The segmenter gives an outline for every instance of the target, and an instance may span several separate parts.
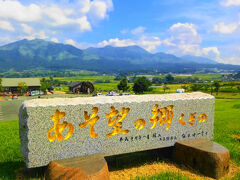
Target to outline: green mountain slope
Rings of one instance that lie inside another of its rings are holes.
[[[32,69],[42,69],[62,71],[67,70],[91,70],[99,72],[121,72],[125,71],[138,72],[151,72],[155,71],[168,72],[178,72],[182,73],[187,72],[194,72],[203,69],[216,69],[239,70],[239,66],[220,64],[210,64],[205,61],[204,63],[198,63],[192,56],[192,61],[188,59],[180,58],[170,54],[160,53],[152,54],[138,46],[116,47],[108,46],[101,48],[89,48],[85,50],[82,50],[70,45],[56,43],[38,39],[32,40],[27,40],[25,39],[20,41],[14,42],[0,47],[0,72],[8,71],[10,69],[15,69],[16,71],[20,71]]]

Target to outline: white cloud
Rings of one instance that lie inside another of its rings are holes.
[[[226,25],[225,24],[224,22],[220,22],[219,24],[214,25],[214,31],[217,32],[224,34],[228,34],[232,33],[236,31],[239,25],[239,23],[234,23]]]
[[[91,30],[91,26],[89,22],[88,21],[86,16],[84,16],[80,18],[75,21],[80,25],[80,30],[83,31]]]
[[[26,24],[21,24],[22,27],[24,32],[28,34],[31,34],[33,30],[34,29],[30,26]]]
[[[77,42],[71,39],[66,39],[64,43],[67,44],[74,46],[77,46]]]
[[[198,57],[201,53],[199,46],[202,40],[200,35],[197,32],[196,27],[194,24],[184,23],[178,23],[173,25],[169,28],[170,38],[164,40],[163,43],[167,46],[172,46],[171,52],[179,53],[180,54],[189,54],[198,55]]]
[[[165,39],[164,41],[163,39],[163,44],[167,46],[175,46],[177,45],[173,43],[172,44],[171,39]]]
[[[148,51],[152,52],[156,50],[161,44],[162,43],[160,39],[157,37],[150,37],[142,36],[141,38],[137,40],[129,39],[123,39],[121,40],[117,38],[113,39],[105,40],[97,44],[98,47],[102,47],[107,45],[116,46],[114,47],[119,47],[130,46],[137,45],[147,50]]]
[[[113,5],[112,0],[92,0],[94,1],[86,0],[79,0],[78,3],[78,7],[79,11],[87,16],[88,16],[93,20],[99,20],[103,19],[107,17],[107,12],[113,10]]]
[[[105,2],[99,1],[93,1],[91,5],[90,12],[89,10],[90,14],[91,14],[96,17],[100,19],[104,19],[106,15],[107,10],[107,6]]]
[[[57,43],[59,43],[59,40],[56,38],[51,38],[51,41]]]
[[[11,42],[11,39],[8,37],[0,37],[0,45],[3,45]]]
[[[142,36],[138,42],[137,40],[137,45],[138,45],[142,47],[148,51],[152,52],[156,50],[162,43],[162,41],[157,37],[147,37],[143,36],[143,38]]]
[[[10,18],[18,21],[25,22],[37,21],[37,20],[41,19],[42,13],[41,14],[41,9],[38,5],[34,4],[30,4],[29,6],[25,6],[23,5],[19,2],[15,0],[0,0],[0,18]]]
[[[217,59],[218,62],[226,64],[231,64],[240,65],[240,57],[236,55],[234,55],[228,58],[220,59],[222,58]]]
[[[211,52],[215,54],[216,56],[220,56],[220,53],[217,47],[208,47],[206,48],[202,48],[202,54],[205,55],[209,55],[210,52],[211,54]]]
[[[144,32],[146,28],[141,26],[140,26],[136,28],[132,30],[131,29],[131,33],[134,35],[142,35]]]
[[[48,16],[50,18],[53,20],[52,25],[55,26],[59,26],[69,24],[78,24],[80,29],[80,31],[84,31],[91,30],[91,26],[89,22],[88,21],[86,16],[83,16],[79,18],[70,18],[66,16],[69,14],[69,11],[65,11],[65,10],[60,8],[56,6],[52,6],[52,7],[47,8],[46,7],[45,12]]]
[[[126,39],[120,40],[117,38],[113,39],[109,39],[108,41],[105,40],[99,43],[98,42],[98,46],[100,46],[100,47],[109,45],[118,47],[122,47],[127,46],[136,45],[136,44],[133,40],[129,39]]]
[[[16,0],[0,0],[0,19],[7,20],[10,24],[11,20],[13,20],[20,23],[22,27],[24,32],[28,34],[32,33],[30,29],[26,26],[24,22],[34,22],[34,28],[45,27],[53,29],[57,26],[62,26],[70,28],[74,28],[72,25],[79,27],[79,30],[82,32],[91,30],[91,23],[90,19],[95,22],[103,19],[107,17],[107,13],[113,9],[113,5],[112,0],[80,0],[72,2],[62,0],[57,3],[46,1],[42,3],[33,3],[26,5]],[[57,28],[58,32],[61,29]]]
[[[90,5],[89,12],[88,12],[90,17],[96,19],[103,19],[107,16],[107,12],[112,10],[113,8],[112,0],[95,0],[91,2],[90,1]]]
[[[170,31],[173,32],[178,33],[182,33],[180,34],[184,33],[187,34],[185,33],[189,33],[193,35],[197,35],[197,33],[196,28],[194,24],[184,23],[185,24],[181,23],[176,23],[178,24],[175,24],[170,27]]]
[[[54,20],[52,24],[55,26],[62,25],[70,23],[72,23],[72,19],[68,18],[65,14],[65,11],[62,9],[56,6],[53,6],[49,7],[45,9],[44,8],[44,12],[50,19]]]
[[[167,47],[167,51],[176,55],[191,54],[191,55],[200,56],[210,57],[216,59],[220,56],[220,53],[217,47],[209,47],[201,48],[201,44],[202,40],[201,36],[198,34],[196,26],[194,24],[186,23],[185,24],[181,23],[178,23],[173,25],[169,28],[170,38],[163,40],[163,44]]]
[[[226,7],[231,6],[240,6],[240,0],[225,0],[220,3],[224,6],[228,6]]]
[[[0,29],[6,30],[9,31],[15,31],[15,30],[11,23],[7,21],[1,20],[0,21]]]
[[[40,32],[30,34],[26,36],[20,36],[17,38],[21,39],[25,39],[32,40],[37,38],[40,39],[47,39],[48,37],[44,31],[40,31]]]

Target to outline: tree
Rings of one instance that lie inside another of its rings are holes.
[[[189,86],[185,85],[183,85],[180,87],[185,90],[186,93],[189,89]]]
[[[165,78],[167,83],[169,84],[173,83],[174,79],[174,77],[172,75],[168,74]]]
[[[190,89],[193,91],[197,91],[201,89],[201,86],[199,84],[195,83],[190,85]]]
[[[51,89],[51,83],[47,80],[44,78],[42,78],[41,81],[41,85],[40,90],[46,94],[46,91],[50,89]]]
[[[138,77],[135,81],[133,87],[133,91],[136,93],[143,93],[144,91],[148,91],[150,86],[151,86],[151,82],[145,77],[144,76],[142,77]]]
[[[158,77],[153,77],[152,82],[152,83],[157,84],[161,84],[162,83],[162,79]]]
[[[229,85],[230,86],[232,93],[234,91],[233,88],[235,85],[235,83],[233,82],[229,82],[228,86]]]
[[[203,85],[203,90],[207,92],[209,90],[210,86],[209,84],[203,84],[202,87]]]
[[[171,88],[166,85],[164,85],[163,88],[164,94],[166,90],[171,90],[169,89]]]
[[[3,88],[2,85],[2,79],[0,77],[0,92],[1,92]]]
[[[210,85],[211,95],[213,94],[213,85],[212,84]]]
[[[237,88],[240,94],[240,86],[237,86]]]
[[[24,82],[19,82],[18,85],[18,89],[17,87],[18,91],[18,92],[23,93],[27,91],[28,87],[26,83]]]
[[[220,87],[221,86],[219,81],[214,81],[213,85],[215,88],[216,95],[218,95],[218,94]]]
[[[118,89],[123,91],[124,92],[128,90],[129,88],[130,87],[126,84],[128,83],[126,76],[125,78],[121,79],[120,83],[117,85]]]

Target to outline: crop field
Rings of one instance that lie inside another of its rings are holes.
[[[240,118],[239,114],[240,108],[240,99],[216,99],[215,110],[214,136],[214,140],[229,149],[231,156],[232,162],[240,167],[240,140],[236,138],[240,133]],[[20,144],[18,130],[18,120],[14,120],[10,121],[0,121],[0,143],[1,141],[0,150],[0,179],[12,179],[16,177],[18,168],[24,167],[24,163],[20,151]],[[178,173],[173,173],[168,171],[162,172],[160,174],[147,177],[142,177],[137,175],[136,179],[159,179],[163,178],[174,179],[189,179],[189,177],[181,174],[181,168]],[[11,111],[16,108],[10,104],[7,109]],[[227,94],[221,94],[222,98],[231,98],[231,96],[227,96]],[[233,178],[236,179],[240,177],[240,173]],[[148,165],[148,161],[145,162],[146,166]],[[158,163],[163,163],[161,162],[155,162]],[[240,97],[238,94],[236,96]],[[17,102],[16,100],[12,102]]]
[[[113,76],[76,76],[72,77],[57,77],[53,78],[61,81],[89,81],[104,80],[114,80],[115,77]]]
[[[207,73],[203,74],[195,74],[189,75],[185,76],[187,75],[181,76],[182,75],[177,76],[173,75],[174,78],[190,78],[188,77],[194,78],[198,78],[202,80],[220,80],[223,74],[211,73]],[[151,77],[156,77],[163,78],[166,76],[164,75],[155,75],[153,76],[148,76]]]

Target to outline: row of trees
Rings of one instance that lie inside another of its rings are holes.
[[[66,77],[83,76],[95,75],[97,74],[96,72],[86,71],[76,71],[72,70],[64,71],[46,70],[33,69],[31,70],[25,70],[21,72],[15,71],[14,69],[10,69],[9,71],[4,72],[0,72],[0,77],[13,78],[18,78],[35,77],[47,77],[51,76],[56,77]]]
[[[238,84],[231,83],[226,84],[222,83],[219,81],[214,81],[213,83],[199,84],[195,83],[190,85],[191,86],[184,85],[181,87],[187,90],[193,91],[197,91],[202,90],[206,92],[211,92],[212,95],[213,92],[216,92],[217,96],[219,91],[220,91],[220,88],[222,92],[223,91],[227,89],[228,91],[228,89],[231,90],[226,92],[234,92],[234,89],[232,88],[236,87],[236,89],[239,93],[240,91],[240,85]]]
[[[1,92],[3,88],[2,85],[2,79],[0,77],[0,92]]]
[[[148,91],[151,89],[149,89],[152,84],[146,77],[139,77],[134,81],[133,90],[136,93],[143,93],[144,91]],[[117,85],[118,89],[118,90],[122,90],[124,92],[129,90],[130,88],[130,86],[128,86],[128,81],[126,77],[125,77],[121,79],[119,84]]]
[[[152,79],[152,83],[157,84],[181,84],[192,83],[201,82],[201,80],[197,77],[175,77],[170,74],[167,75],[161,78],[159,77],[153,77]]]
[[[230,87],[232,90],[234,86],[240,93],[240,85],[233,83],[229,83],[225,84],[220,82],[221,81],[215,81],[212,83],[195,83],[188,85],[183,85],[180,87],[186,90],[184,91],[200,91],[211,92],[212,95],[214,91],[215,92],[217,96],[221,88],[224,87]],[[153,84],[145,77],[139,77],[135,79],[134,84],[132,90],[136,93],[142,93],[145,91],[149,91],[151,90],[150,86]],[[118,90],[122,90],[124,92],[129,90],[130,88],[130,86],[128,86],[128,82],[126,77],[125,77],[121,79],[120,82],[117,87],[118,87]],[[169,90],[170,90],[170,87],[167,85],[165,84],[162,86],[163,88],[164,93]]]

